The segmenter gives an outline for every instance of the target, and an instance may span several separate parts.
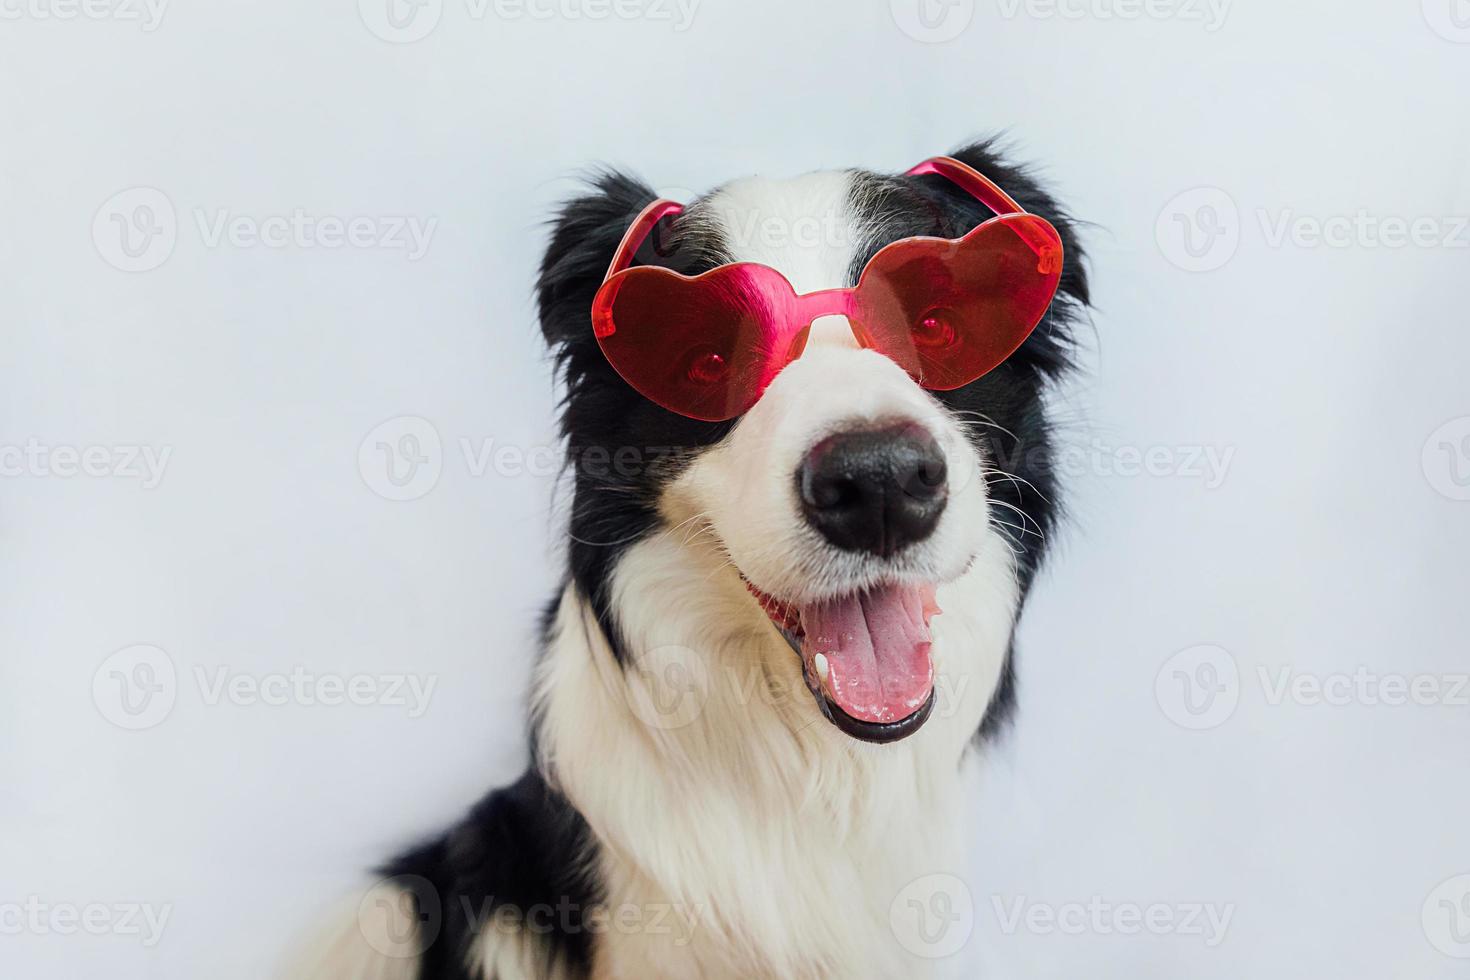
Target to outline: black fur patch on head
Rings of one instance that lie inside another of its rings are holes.
[[[1057,380],[1073,365],[1073,326],[1085,316],[1090,297],[1084,256],[1073,221],[1027,171],[1003,160],[990,140],[971,145],[950,154],[993,180],[1027,211],[1047,219],[1057,230],[1064,248],[1064,263],[1058,293],[1036,329],[1013,355],[989,374],[957,390],[932,393],[957,417],[984,456],[994,521],[1016,550],[1022,603],[1044,556],[1046,543],[1060,516],[1052,430],[1045,412],[1044,397],[1048,383]],[[854,186],[854,207],[866,224],[864,240],[868,245],[856,256],[850,275],[854,283],[865,264],[879,249],[897,239],[921,234],[957,239],[995,213],[940,175],[892,176],[859,173]],[[988,734],[1004,723],[1014,705],[1014,672],[1009,652],[1001,681],[981,731]]]
[[[623,381],[606,359],[592,332],[591,306],[618,245],[634,218],[657,196],[643,183],[619,173],[605,173],[592,181],[592,192],[568,202],[556,217],[551,241],[541,267],[538,292],[541,326],[567,386],[561,425],[574,478],[569,555],[570,577],[590,603],[617,657],[626,656],[613,621],[606,592],[611,571],[624,551],[656,527],[658,490],[676,476],[693,452],[720,441],[735,422],[709,423],[686,418],[652,403]],[[698,223],[665,220],[657,234],[658,248],[646,243],[634,264],[656,264],[691,276],[719,265],[725,248],[705,230],[690,231]]]

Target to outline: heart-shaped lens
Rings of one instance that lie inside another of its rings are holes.
[[[669,411],[704,421],[723,421],[744,413],[752,406],[773,377],[797,353],[783,332],[791,321],[795,296],[788,282],[772,268],[752,264],[724,265],[693,279],[658,267],[638,267],[618,274],[602,286],[593,307],[594,331],[609,362],[632,387]]]
[[[902,240],[884,248],[869,263],[858,286],[855,315],[864,341],[901,365],[926,388],[945,391],[966,385],[999,365],[1019,347],[1040,320],[1056,292],[1061,270],[1062,245],[1053,227],[1042,219],[1028,214],[1011,214],[988,221],[958,241],[924,238]]]

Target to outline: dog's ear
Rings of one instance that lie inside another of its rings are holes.
[[[1059,292],[1085,307],[1090,301],[1089,285],[1085,265],[1085,255],[1077,235],[1077,223],[1028,168],[1006,161],[996,147],[997,139],[991,138],[970,144],[953,152],[951,156],[979,171],[1001,187],[1027,211],[1044,218],[1056,228],[1062,241],[1065,257]]]
[[[642,181],[615,171],[605,171],[590,179],[588,192],[565,203],[553,220],[551,239],[541,265],[537,288],[540,321],[544,337],[561,364],[573,372],[577,371],[577,350],[596,346],[591,323],[591,305],[621,239],[636,216],[657,196]]]
[[[997,138],[989,138],[957,149],[950,155],[990,178],[1027,211],[1044,218],[1056,228],[1064,248],[1064,261],[1057,294],[1044,318],[1020,352],[1024,359],[1047,376],[1055,377],[1072,364],[1072,327],[1086,316],[1086,309],[1091,303],[1085,253],[1078,236],[1078,223],[1061,205],[1028,168],[1007,161],[997,148]],[[972,202],[968,195],[950,185],[946,191]],[[968,203],[986,213],[980,217],[989,217],[988,209],[974,203]]]

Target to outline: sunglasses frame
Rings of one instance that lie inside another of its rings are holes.
[[[885,254],[911,248],[914,243],[937,243],[957,250],[1000,224],[1011,228],[1038,255],[1037,273],[1059,278],[1064,255],[1060,236],[1048,221],[1025,210],[999,186],[969,165],[950,157],[939,156],[924,161],[905,172],[909,176],[933,174],[946,178],[994,212],[993,216],[958,238],[911,236],[889,243],[875,253],[865,265],[855,285],[799,294],[780,270],[755,262],[728,263],[692,277],[660,266],[632,266],[635,257],[662,219],[684,212],[684,204],[662,197],[648,204],[631,223],[620,242],[591,307],[594,333],[614,369],[646,398],[675,413],[706,421],[723,421],[741,414],[757,401],[764,389],[755,392],[744,410],[728,414],[696,414],[653,397],[623,372],[604,342],[616,332],[612,311],[620,286],[631,277],[646,274],[670,276],[690,283],[717,271],[746,267],[779,279],[790,292],[789,320],[783,325],[783,334],[791,339],[785,361],[775,367],[765,381],[802,354],[811,323],[822,316],[839,315],[846,317],[860,346],[882,352],[855,317],[865,277]],[[1033,322],[995,365],[958,383],[921,384],[931,390],[948,390],[968,384],[1005,361],[1035,328]],[[1044,306],[1036,322],[1045,316]]]

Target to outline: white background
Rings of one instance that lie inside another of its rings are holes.
[[[991,753],[964,952],[982,977],[1454,978],[1470,969],[1449,917],[1470,869],[1470,705],[1372,703],[1374,687],[1337,705],[1272,695],[1280,674],[1428,677],[1445,701],[1466,658],[1466,547],[1470,542],[1470,333],[1466,316],[1470,199],[1470,7],[1462,0],[1239,0],[1213,12],[1201,2],[935,0],[922,21],[910,1],[702,0],[689,20],[661,0],[603,19],[431,0],[395,34],[382,1],[178,3],[153,16],[131,0],[0,0],[0,448],[0,618],[0,907],[146,904],[171,916],[153,946],[118,921],[97,937],[0,917],[0,970],[6,977],[262,977],[312,910],[353,887],[360,870],[445,822],[524,765],[523,702],[537,613],[559,579],[555,545],[566,511],[550,480],[502,463],[476,476],[462,444],[528,453],[552,443],[554,395],[530,300],[546,217],[596,161],[632,167],[660,188],[700,191],[730,177],[857,165],[890,171],[1000,128],[1087,222],[1097,309],[1084,374],[1063,399],[1073,518],[1026,612],[1018,725]],[[412,673],[437,684],[420,718],[403,705],[264,704],[209,696],[216,679],[300,669],[320,678]],[[1005,927],[1015,903],[1053,910],[1091,903],[1209,903],[1233,915],[1222,943],[1189,933],[1121,935],[1107,914],[1078,928]],[[212,240],[219,216],[257,226],[299,210],[314,218],[435,221],[424,255],[386,246]],[[403,415],[425,419],[443,447],[412,501],[387,501],[369,432]],[[15,455],[27,447],[169,451],[158,485],[110,461],[93,477]],[[127,649],[142,643],[158,694],[144,717],[122,711],[118,678],[148,681]],[[1356,219],[1334,246],[1311,240],[1312,223]],[[1422,218],[1433,242],[1397,244],[1393,225]],[[1219,480],[1190,462],[1204,449],[1229,462]],[[1131,472],[1128,453],[1153,450],[1153,472]],[[129,258],[116,220],[136,220]]]

